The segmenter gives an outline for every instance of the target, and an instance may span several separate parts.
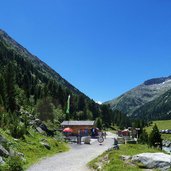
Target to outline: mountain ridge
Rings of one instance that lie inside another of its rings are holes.
[[[25,48],[20,44],[10,37],[4,30],[0,29],[0,41],[5,42],[8,47],[11,48],[12,46],[13,50],[14,50],[18,53],[23,55],[26,59],[32,62],[34,63],[32,64],[36,64],[37,63],[41,68],[41,65],[45,67],[47,71],[50,71],[57,80],[61,83],[67,87],[69,87],[73,92],[78,94],[80,93],[85,95],[86,97],[86,95],[79,90],[71,84],[66,80],[59,74],[53,69],[44,62],[41,60],[36,56],[31,53]]]
[[[105,104],[109,104],[110,106],[113,110],[117,109],[123,112],[128,116],[130,116],[139,108],[152,101],[159,97],[166,92],[171,89],[171,76],[167,76],[169,77],[165,77],[153,78],[148,80],[137,86],[129,91],[128,91],[120,96],[110,101],[105,102]]]

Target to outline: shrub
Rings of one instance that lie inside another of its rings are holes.
[[[13,157],[9,157],[6,163],[7,164],[1,165],[0,166],[0,171],[24,171],[23,166],[24,163],[23,162],[19,156],[15,156]]]
[[[24,134],[25,135],[27,131],[24,124],[20,122],[19,125],[11,125],[10,127],[10,131],[11,135],[15,138],[24,138]]]

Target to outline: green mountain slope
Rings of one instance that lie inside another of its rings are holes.
[[[53,109],[52,115],[59,115],[61,119],[66,119],[65,111],[66,113],[68,95],[71,95],[70,108],[70,119],[92,119],[99,115],[99,105],[89,98],[68,82],[46,64],[40,60],[40,59],[33,55],[9,36],[4,31],[0,30],[0,78],[1,82],[0,99],[0,103],[4,111],[11,112],[19,111],[22,109],[35,114],[37,117],[40,113],[40,109],[45,105],[50,108],[48,110]],[[46,117],[46,121],[47,120],[53,117]],[[49,113],[48,111],[47,114],[41,114],[43,115],[48,115]],[[37,108],[40,108],[38,113]],[[58,118],[60,120],[57,116],[52,116]]]
[[[62,85],[63,85],[71,90],[75,93],[80,94],[82,94],[79,90],[72,85],[63,78],[56,72],[45,63],[42,61],[37,57],[33,55],[25,48],[19,44],[14,40],[6,33],[2,30],[0,28],[0,43],[4,45],[8,50],[12,50],[14,54],[19,56],[26,62],[28,62],[32,64],[32,67],[43,75],[47,78],[50,79],[54,79],[59,83]]]
[[[21,113],[25,111],[32,114],[40,119],[44,121],[50,120],[51,122],[58,121],[58,123],[66,119],[81,120],[93,120],[102,119],[102,121],[105,126],[109,126],[115,119],[117,115],[122,115],[111,111],[108,106],[101,106],[92,100],[64,79],[57,73],[46,64],[40,60],[40,59],[33,55],[9,36],[8,34],[1,30],[0,31],[0,82],[1,80],[0,89],[0,113],[6,112],[9,113]],[[70,108],[69,115],[66,115],[67,101],[69,95],[71,96],[70,101]],[[119,125],[124,125],[119,123],[120,121],[118,120]]]
[[[113,110],[117,109],[120,110],[129,116],[132,116],[133,113],[141,107],[150,102],[154,100],[166,92],[170,89],[171,89],[171,77],[161,77],[163,78],[158,78],[149,80],[144,82],[144,83],[129,91],[125,93],[119,97],[113,100],[107,102],[104,104],[109,104]]]
[[[171,88],[170,90],[160,96],[154,100],[142,106],[133,112],[132,117],[135,118],[140,118],[148,121],[149,120],[157,120],[170,119],[171,117]]]

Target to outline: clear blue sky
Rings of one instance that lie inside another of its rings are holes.
[[[120,95],[126,91],[151,78],[171,75],[171,0],[77,0],[31,0],[27,1],[19,0],[1,0],[0,24],[0,28],[4,30],[17,41],[59,73],[63,77],[91,98],[95,100],[104,102]]]

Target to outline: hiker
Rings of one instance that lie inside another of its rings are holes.
[[[107,136],[106,132],[103,132],[103,136],[106,140],[106,134]]]

